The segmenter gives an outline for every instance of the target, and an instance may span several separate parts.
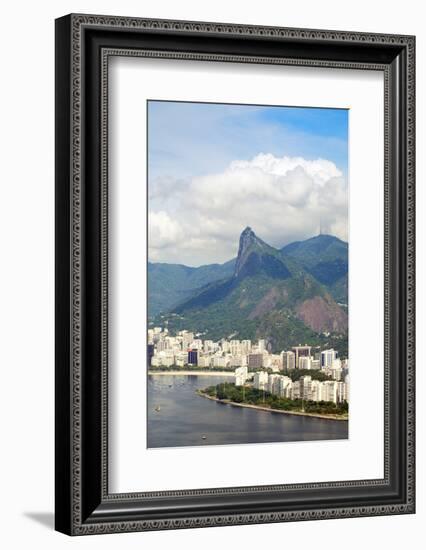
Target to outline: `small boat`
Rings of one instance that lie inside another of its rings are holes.
[[[155,411],[159,412],[161,409],[161,407],[160,406],[156,406],[155,409]]]
[[[203,434],[201,437],[204,441],[205,440],[207,439],[207,436]]]

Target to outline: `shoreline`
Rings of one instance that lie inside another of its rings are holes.
[[[226,371],[184,371],[186,370],[178,371],[179,370],[173,371],[160,371],[156,372],[156,371],[149,370],[148,375],[160,376],[171,375],[176,376],[174,375],[196,376],[200,375],[205,376],[224,376],[235,377],[234,372]]]
[[[296,416],[304,416],[328,420],[347,421],[350,419],[348,418],[343,418],[337,415],[334,416],[317,413],[310,413],[298,411],[289,411],[278,409],[273,409],[269,407],[265,407],[243,403],[237,403],[226,399],[222,400],[206,394],[200,390],[197,390],[197,395],[204,397],[213,401],[223,404],[239,407],[254,409],[267,412],[295,415]]]

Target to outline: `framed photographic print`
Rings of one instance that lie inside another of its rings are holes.
[[[56,530],[73,535],[414,513],[414,154],[415,148],[414,37],[72,14],[56,20]]]

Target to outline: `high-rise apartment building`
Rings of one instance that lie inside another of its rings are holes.
[[[248,367],[255,368],[261,368],[263,365],[263,354],[258,353],[254,354],[253,355],[252,353],[248,355]]]
[[[292,351],[285,351],[281,353],[282,357],[282,361],[283,369],[286,370],[291,370],[295,368],[296,368],[295,357],[295,353]]]
[[[311,354],[311,346],[308,346],[304,345],[306,346],[296,346],[292,347],[292,351],[294,352],[295,356],[295,362],[296,368],[299,368],[299,358],[301,357],[310,356]]]
[[[188,364],[193,365],[197,365],[198,363],[198,350],[196,349],[192,349],[188,350]]]
[[[333,349],[328,349],[330,350],[325,350],[321,352],[321,368],[326,368],[331,367],[333,362],[337,357],[337,353],[338,352]]]

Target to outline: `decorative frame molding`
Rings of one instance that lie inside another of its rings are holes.
[[[56,21],[56,424],[56,529],[72,535],[165,529],[409,513],[414,513],[414,298],[415,48],[415,37],[314,30],[84,15],[70,15]],[[107,442],[108,368],[107,340],[108,302],[108,146],[108,58],[119,55],[180,59],[363,69],[383,71],[385,80],[385,320],[385,389],[384,479],[372,480],[123,494],[108,494]],[[172,506],[177,497],[187,499],[187,509],[179,511]]]

